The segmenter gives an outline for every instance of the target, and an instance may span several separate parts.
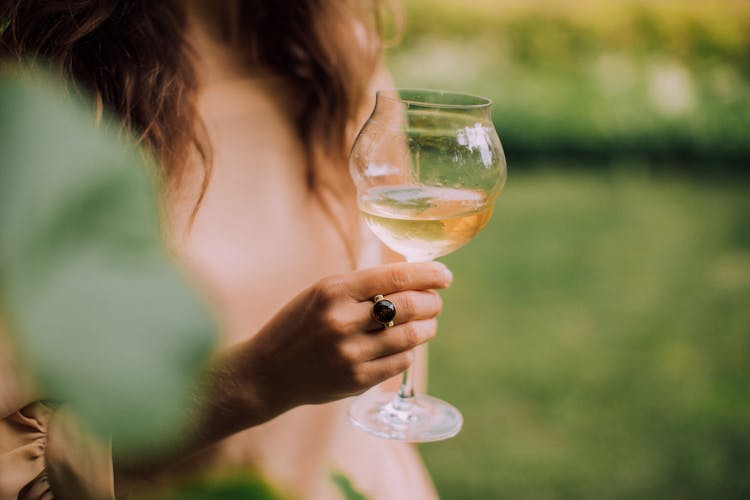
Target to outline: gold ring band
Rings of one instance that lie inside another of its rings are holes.
[[[382,294],[378,294],[371,299],[374,303],[372,310],[372,317],[386,328],[394,327],[394,321],[396,314],[396,309],[394,303],[385,298]]]

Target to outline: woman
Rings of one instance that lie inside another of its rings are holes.
[[[346,398],[396,375],[412,362],[413,348],[434,336],[441,300],[431,289],[447,287],[451,274],[439,264],[402,264],[350,272],[385,261],[381,248],[360,230],[345,155],[370,108],[374,89],[388,84],[380,65],[376,6],[368,8],[353,0],[183,2],[14,0],[0,3],[5,21],[0,56],[6,59],[45,59],[95,95],[101,108],[113,110],[161,159],[169,237],[176,254],[206,291],[227,338],[213,370],[212,392],[203,399],[197,431],[171,459],[157,464],[115,464],[113,476],[105,452],[91,445],[77,446],[46,427],[48,409],[10,415],[16,423],[32,419],[31,429],[47,447],[16,467],[31,476],[24,494],[108,496],[114,480],[118,494],[138,494],[178,478],[224,468],[238,469],[257,468],[275,485],[295,498],[336,498],[331,472],[344,472],[358,489],[372,498],[431,498],[435,494],[417,455],[408,445],[371,437],[353,429],[346,420]],[[397,326],[386,330],[370,317],[371,296],[385,293],[398,307]]]

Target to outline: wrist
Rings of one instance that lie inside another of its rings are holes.
[[[207,394],[205,394],[207,426],[226,436],[265,422],[293,407],[277,391],[274,384],[275,378],[264,365],[262,355],[254,347],[249,347],[246,341],[223,354],[210,371]]]

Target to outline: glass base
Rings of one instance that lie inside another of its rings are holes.
[[[407,442],[428,442],[449,439],[460,432],[463,422],[462,415],[455,407],[439,399],[425,395],[409,398],[403,398],[378,391],[370,391],[354,400],[349,410],[349,419],[358,428],[375,436]]]

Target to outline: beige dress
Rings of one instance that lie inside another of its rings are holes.
[[[325,276],[349,271],[350,266],[345,247],[318,198],[309,193],[305,183],[305,152],[284,109],[288,98],[278,80],[268,77],[252,78],[235,70],[230,59],[208,41],[201,48],[206,86],[199,104],[215,150],[212,180],[191,230],[187,224],[200,177],[200,167],[191,167],[179,196],[172,197],[168,204],[175,252],[206,291],[217,312],[227,346],[253,334],[298,292]],[[346,418],[347,400],[328,404],[298,407],[266,423],[237,434],[217,444],[169,473],[153,478],[153,485],[167,484],[182,477],[217,470],[258,471],[279,490],[296,499],[334,499],[343,497],[331,479],[331,473],[344,473],[358,490],[373,499],[434,499],[434,488],[413,446],[372,437],[354,429]],[[106,447],[85,441],[63,414],[56,435],[52,410],[29,398],[16,395],[0,401],[0,499],[26,498],[70,498],[112,498],[112,466]],[[381,261],[380,246],[371,239],[362,249],[358,266],[371,266]],[[0,378],[0,399],[4,385],[11,387],[11,376]],[[58,443],[51,455],[49,444]]]
[[[37,399],[32,387],[27,383],[3,329],[0,324],[0,500],[103,499],[114,499],[113,469],[110,449],[107,444],[95,441],[80,429],[73,418],[64,408],[56,411]]]

